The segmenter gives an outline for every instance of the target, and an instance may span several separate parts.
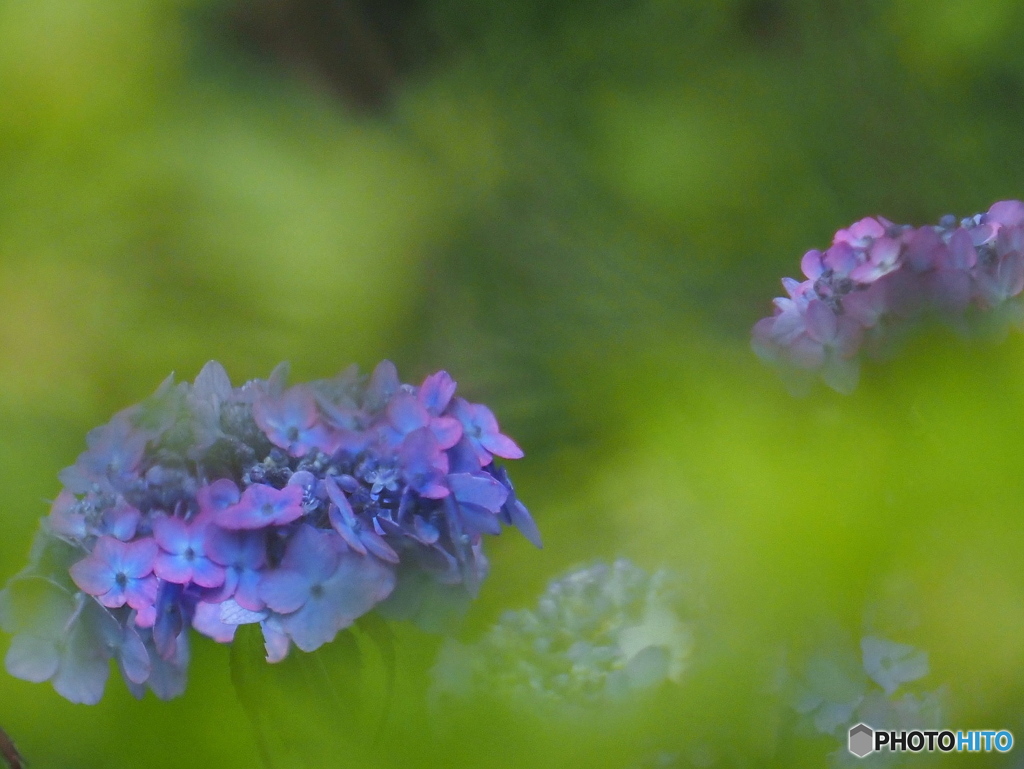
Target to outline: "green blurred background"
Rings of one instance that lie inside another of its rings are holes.
[[[151,392],[170,370],[190,380],[208,359],[222,360],[237,384],[288,358],[299,381],[391,357],[407,382],[446,367],[470,398],[488,403],[528,454],[511,473],[546,537],[540,552],[513,531],[488,544],[494,570],[466,623],[470,636],[507,608],[531,604],[548,579],[574,563],[625,554],[643,565],[699,574],[714,640],[701,684],[683,692],[678,727],[725,733],[737,766],[824,766],[830,740],[779,753],[767,735],[781,716],[766,705],[763,668],[782,649],[798,647],[825,615],[857,632],[865,608],[895,581],[914,585],[914,616],[901,638],[930,652],[932,684],[947,686],[948,726],[1024,729],[1024,464],[1024,345],[1019,336],[986,348],[940,330],[917,337],[894,362],[869,366],[854,396],[819,390],[795,400],[749,350],[748,333],[806,249],[825,246],[834,230],[871,213],[914,224],[985,210],[993,200],[1024,196],[1024,6],[1013,0],[526,0],[508,4],[470,0],[3,0],[0,4],[0,473],[1,579],[21,568],[36,526],[92,427]],[[47,687],[0,676],[0,721],[35,767],[253,767],[258,761],[249,724],[233,693],[225,648],[198,641],[187,695],[171,703],[133,700],[115,679],[98,707],[72,706]],[[429,746],[381,748],[382,767],[415,754],[424,766],[511,766],[513,753],[495,754],[504,725],[482,720],[462,728],[463,750],[436,756]],[[518,764],[626,766],[615,750],[596,756],[536,733],[518,744]]]

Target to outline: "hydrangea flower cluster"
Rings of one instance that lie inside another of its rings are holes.
[[[354,367],[333,378],[287,387],[287,365],[279,366],[270,377],[234,388],[220,363],[207,363],[192,385],[167,379],[147,401],[123,411],[87,436],[88,449],[59,476],[64,485],[38,535],[29,565],[0,592],[0,625],[15,636],[5,662],[11,674],[32,681],[51,681],[58,692],[74,702],[96,703],[102,696],[111,658],[115,658],[130,689],[140,697],[147,686],[163,699],[184,690],[189,626],[220,642],[231,642],[238,624],[260,623],[269,661],[283,660],[293,643],[303,651],[316,650],[362,615],[402,592],[401,610],[413,616],[424,584],[473,596],[488,570],[481,537],[513,524],[539,547],[539,531],[495,458],[514,459],[524,455],[513,440],[502,434],[490,409],[455,396],[456,383],[442,370],[417,387],[400,383],[394,365],[385,360],[366,381]]]
[[[941,692],[907,688],[929,674],[928,653],[911,646],[873,635],[861,637],[859,660],[847,649],[818,650],[808,661],[803,675],[792,687],[792,707],[802,717],[804,731],[834,736],[843,744],[833,757],[840,762],[861,763],[845,749],[848,729],[858,723],[866,723],[877,729],[936,729],[941,727]],[[882,752],[866,759],[874,766],[899,761],[899,754]]]
[[[987,212],[960,220],[945,215],[936,226],[897,225],[881,217],[865,218],[837,232],[829,249],[807,251],[800,264],[806,280],[782,279],[788,295],[774,300],[775,314],[758,322],[753,328],[753,346],[759,356],[791,373],[820,374],[827,384],[842,393],[853,391],[859,378],[859,352],[879,354],[897,329],[927,313],[934,313],[957,325],[970,313],[992,317],[1001,325],[1022,320],[1021,293],[1024,288],[1024,203],[1014,200],[997,202]]]
[[[533,610],[507,611],[477,644],[462,645],[450,640],[443,649],[434,673],[436,695],[462,697],[498,691],[533,705],[588,707],[623,700],[633,693],[653,688],[665,681],[679,682],[688,665],[693,646],[693,628],[680,617],[680,585],[669,572],[662,570],[650,574],[623,558],[610,565],[602,563],[578,568],[551,582]]]

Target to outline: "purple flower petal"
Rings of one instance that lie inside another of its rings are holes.
[[[819,343],[828,344],[835,338],[838,328],[836,316],[832,309],[821,300],[813,300],[808,304],[806,313],[807,333],[810,338]]]
[[[164,553],[160,553],[155,560],[154,567],[155,574],[161,579],[178,584],[187,584],[192,580],[193,570],[192,563],[179,555]]]
[[[1005,227],[1014,227],[1024,224],[1024,203],[1017,200],[998,201],[992,205],[988,212],[988,218]]]
[[[266,605],[276,612],[289,613],[296,611],[304,605],[308,599],[310,584],[307,578],[295,571],[284,569],[280,569],[266,573],[262,578],[259,585],[259,595]]]
[[[293,570],[301,574],[312,584],[324,580],[335,570],[338,556],[337,538],[334,532],[321,530],[308,525],[302,525],[288,543],[284,558],[281,563],[282,568]]]
[[[115,506],[104,513],[105,533],[125,542],[131,541],[135,536],[138,524],[141,519],[140,511],[125,502],[120,496]]]
[[[302,457],[314,447],[332,454],[334,438],[319,422],[319,415],[315,396],[309,388],[297,384],[278,397],[269,393],[257,399],[253,405],[253,416],[257,424],[271,442],[297,457]]]
[[[969,273],[954,269],[941,269],[936,271],[930,276],[929,283],[936,308],[951,315],[959,315],[965,310],[970,300],[971,289]]]
[[[885,233],[885,227],[874,217],[866,217],[852,224],[849,228],[838,231],[835,236],[835,242],[847,243],[856,247],[865,247],[874,239],[882,237]]]
[[[813,249],[805,253],[801,261],[801,269],[805,276],[810,280],[815,280],[820,277],[824,270],[822,262],[822,251]]]
[[[215,564],[207,558],[204,557],[200,558],[196,558],[193,564],[193,573],[192,580],[194,584],[204,588],[214,588],[218,587],[224,583],[226,572],[224,568]]]
[[[365,529],[359,532],[359,537],[367,550],[377,557],[394,564],[400,563],[400,558],[393,548],[375,531]]]
[[[809,369],[819,369],[824,362],[825,356],[823,346],[819,343],[804,334],[787,347],[787,354],[790,361],[799,368]]]
[[[127,603],[131,608],[141,611],[153,605],[156,599],[158,590],[158,581],[155,576],[151,575],[143,578],[131,579],[125,587],[123,594],[124,600],[122,604],[106,603],[105,597],[100,596],[100,602],[104,605],[112,608]]]
[[[1024,255],[1017,253],[1007,255],[1001,261],[999,267],[999,278],[1000,284],[1005,290],[1006,298],[1014,297],[1024,291]]]
[[[189,647],[189,638],[187,630],[183,630],[173,643],[173,655],[169,660],[156,655],[151,655],[152,663],[152,670],[147,685],[159,699],[168,700],[180,696],[184,691],[187,681],[187,669],[190,656]]]
[[[153,529],[153,536],[159,547],[168,553],[177,554],[184,552],[190,543],[189,530],[188,524],[183,519],[172,517],[161,517],[154,520],[152,525]]]
[[[82,613],[69,632],[65,640],[58,669],[52,681],[55,690],[71,702],[86,704],[95,704],[101,699],[109,673],[109,660],[113,654],[103,626],[113,621],[109,614],[93,603],[85,603]]]
[[[303,469],[292,474],[288,480],[287,486],[297,486],[303,489],[304,493],[312,493],[316,486],[317,482],[317,477],[310,472]]]
[[[866,290],[854,292],[843,298],[843,308],[846,314],[855,320],[864,327],[870,328],[878,324],[882,316],[888,309],[886,298],[886,281],[881,281],[873,284]]]
[[[493,455],[508,459],[518,459],[523,457],[524,453],[520,447],[510,438],[500,433],[482,435],[479,440],[481,446]]]
[[[302,606],[318,591],[318,587],[336,571],[339,555],[334,534],[315,529],[307,525],[300,528],[289,542],[280,568],[263,575],[259,587],[259,596],[274,612],[287,613],[296,611]]]
[[[405,439],[399,451],[399,457],[404,476],[410,487],[423,497],[437,499],[447,496],[450,492],[444,484],[444,478],[448,469],[448,460],[446,454],[440,450],[436,438],[428,428],[421,428],[410,433]]]
[[[916,229],[909,237],[905,259],[914,271],[921,272],[936,268],[948,259],[948,248],[936,231],[930,227]]]
[[[222,589],[216,594],[216,600],[225,600],[231,597],[250,610],[261,610],[265,604],[258,597],[258,584],[266,558],[266,540],[264,531],[228,531],[212,527],[207,542],[207,551],[209,559],[224,568],[224,583]]]
[[[277,398],[283,393],[290,373],[290,363],[287,361],[281,361],[272,371],[265,383],[265,387],[264,392],[268,393],[271,397]]]
[[[492,454],[509,459],[518,459],[524,455],[521,449],[509,438],[501,434],[498,423],[492,412],[485,406],[478,404],[471,404],[460,398],[455,398],[452,407],[452,413],[462,424],[466,435],[477,452],[482,467],[490,463]]]
[[[376,410],[383,407],[399,389],[401,385],[395,365],[389,359],[380,362],[372,372],[366,395],[366,406],[371,410]]]
[[[447,475],[447,482],[458,502],[474,504],[492,512],[498,512],[508,497],[508,490],[494,477],[486,473],[455,473]]]
[[[74,564],[70,569],[71,578],[79,588],[90,595],[99,596],[108,592],[115,586],[115,573],[107,562],[92,555]]]
[[[962,228],[958,228],[951,236],[949,242],[949,267],[956,270],[967,270],[973,267],[977,262],[977,253],[969,232]]]
[[[394,428],[404,435],[417,429],[426,426],[430,423],[430,415],[426,408],[410,393],[399,393],[390,400],[387,407],[387,413],[389,421]]]
[[[262,577],[261,573],[252,569],[240,573],[237,587],[234,592],[234,599],[240,606],[251,611],[260,611],[265,607],[265,603],[259,596],[259,583]]]
[[[196,607],[191,624],[198,632],[211,638],[220,643],[230,643],[233,639],[239,623],[228,623],[222,620],[221,611],[224,604],[199,602]]]
[[[839,357],[845,359],[850,359],[859,351],[863,337],[863,327],[851,317],[845,315],[838,318],[836,335],[831,344],[832,348]]]
[[[825,266],[840,275],[847,275],[858,266],[859,262],[855,250],[847,243],[841,242],[833,245],[826,251],[823,260]]]
[[[478,505],[459,503],[459,512],[462,517],[465,529],[472,533],[484,533],[492,535],[497,535],[501,533],[501,526],[496,514]]]
[[[450,417],[437,417],[430,420],[430,427],[436,438],[440,449],[445,450],[451,448],[457,444],[461,438],[463,433],[463,428],[461,423],[457,419]]]
[[[73,493],[66,489],[61,492],[53,503],[47,522],[51,530],[62,537],[78,540],[84,539],[87,535],[85,515],[76,510],[78,500]]]
[[[433,416],[440,416],[447,407],[456,390],[457,385],[447,372],[442,370],[427,377],[421,386],[417,395],[420,402]]]
[[[224,367],[216,361],[211,360],[204,365],[195,379],[192,390],[199,399],[215,399],[223,400],[230,397],[232,390],[230,379]]]
[[[121,565],[123,573],[131,579],[140,579],[152,573],[154,562],[159,550],[156,542],[150,538],[145,538],[127,544],[121,557]]]
[[[237,569],[260,569],[265,563],[266,536],[263,531],[235,531],[219,529],[214,527],[210,529],[206,545],[206,551],[211,560],[223,566],[233,567]]]
[[[393,569],[376,559],[366,559],[346,552],[341,556],[337,569],[329,579],[319,585],[319,589],[310,595],[310,599],[300,611],[281,618],[281,625],[300,649],[304,651],[311,651],[332,640],[338,631],[352,624],[356,618],[364,614],[389,595],[394,588],[395,578]]]
[[[211,529],[208,516],[202,514],[190,523],[185,523],[182,519],[165,517],[156,519],[153,524],[154,537],[164,552],[158,555],[154,565],[154,572],[162,579],[178,584],[193,582],[200,587],[209,588],[218,587],[224,583],[225,573],[222,567],[211,562],[206,555],[206,538]]]
[[[143,684],[149,677],[152,667],[149,653],[135,628],[129,626],[124,629],[123,638],[118,648],[118,662],[125,677],[130,681],[137,684]]]
[[[425,544],[432,544],[438,540],[440,533],[437,528],[418,515],[413,518],[413,527],[415,534],[419,541]]]
[[[331,524],[334,529],[341,537],[348,546],[362,555],[366,555],[367,551],[359,536],[355,533],[354,524],[349,524],[345,519],[343,511],[335,505],[331,504],[328,510],[328,517]]]
[[[217,525],[227,529],[258,529],[273,525],[283,525],[291,522],[306,514],[302,504],[304,494],[302,488],[297,486],[287,486],[279,490],[265,484],[253,484],[246,489],[238,503],[217,513],[215,518]]]
[[[50,680],[56,674],[60,661],[60,654],[55,640],[24,634],[14,635],[5,658],[5,667],[10,675],[34,683],[39,683]]]
[[[299,610],[280,619],[281,626],[298,648],[306,652],[311,652],[334,639],[337,633],[351,622],[347,617],[338,613],[328,604],[328,600],[319,593],[317,598],[307,601]]]
[[[535,522],[525,506],[516,499],[514,502],[506,507],[512,524],[536,547],[542,548],[542,539],[538,528]]]
[[[234,482],[229,479],[220,479],[199,489],[197,497],[201,513],[211,515],[228,508],[238,503],[241,497],[240,493]]]
[[[809,281],[805,282],[801,282],[789,277],[785,277],[781,279],[781,283],[789,295],[791,300],[799,300],[808,290]]]

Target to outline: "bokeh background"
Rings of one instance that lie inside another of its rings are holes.
[[[807,248],[826,246],[833,230],[872,213],[914,224],[985,210],[993,200],[1024,196],[1024,6],[1012,0],[339,0],[7,0],[0,3],[0,480],[0,579],[20,569],[39,520],[92,427],[151,392],[170,370],[190,380],[208,359],[222,360],[237,384],[288,358],[299,381],[391,357],[407,382],[446,367],[471,399],[488,403],[528,454],[512,472],[546,539],[538,552],[513,531],[488,544],[494,568],[462,631],[471,637],[507,608],[531,605],[548,580],[573,564],[624,555],[649,568],[666,566],[699,580],[707,625],[699,682],[682,685],[680,708],[640,722],[654,729],[716,735],[718,751],[680,759],[686,765],[825,766],[834,740],[778,738],[789,711],[773,701],[765,670],[809,645],[826,621],[858,637],[867,609],[903,591],[899,639],[929,651],[929,684],[944,687],[947,726],[1024,729],[1024,344],[1018,334],[994,346],[968,342],[945,330],[923,331],[895,360],[867,367],[860,389],[848,398],[821,388],[798,400],[749,351],[749,331]],[[257,767],[252,729],[230,686],[226,649],[198,642],[187,695],[171,703],[133,700],[116,679],[98,707],[71,706],[49,688],[0,675],[0,721],[35,767]],[[627,750],[595,752],[532,728],[508,745],[508,723],[480,719],[459,726],[461,750],[428,736],[429,725],[406,724],[376,757],[381,765],[631,765]],[[1013,754],[959,759],[963,765],[1013,765]]]

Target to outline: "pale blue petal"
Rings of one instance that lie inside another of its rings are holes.
[[[39,683],[49,680],[56,673],[60,659],[60,653],[54,640],[20,633],[13,638],[5,659],[5,667],[12,676],[35,683]]]

